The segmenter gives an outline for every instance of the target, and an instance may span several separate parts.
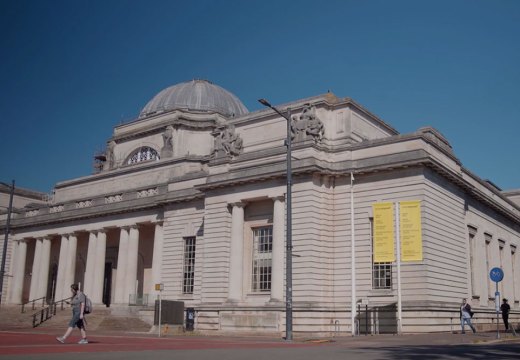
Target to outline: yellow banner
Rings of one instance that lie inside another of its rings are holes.
[[[394,207],[393,203],[377,203],[373,205],[374,237],[373,248],[374,262],[391,262],[395,261],[394,240],[395,236],[394,225]]]
[[[400,235],[401,261],[422,261],[423,259],[421,227],[421,212],[420,201],[404,201],[399,203],[400,209]]]

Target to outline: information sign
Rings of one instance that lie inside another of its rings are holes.
[[[502,269],[498,267],[495,267],[491,269],[490,274],[490,279],[493,281],[498,283],[499,282],[503,280],[504,274]]]
[[[381,262],[391,262],[395,261],[394,240],[395,236],[394,225],[394,207],[393,203],[377,203],[373,205],[374,227],[374,247],[373,251],[374,257],[374,262],[378,263]]]

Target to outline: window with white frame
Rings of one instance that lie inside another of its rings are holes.
[[[372,251],[372,289],[392,289],[392,263],[388,262],[373,262],[373,253]],[[372,245],[372,250],[374,245],[373,228],[374,225],[373,218],[370,218],[370,225],[371,233],[370,233]]]
[[[392,289],[392,263],[373,263],[373,289]]]
[[[160,157],[157,151],[150,147],[145,146],[138,149],[132,153],[129,157],[127,161],[127,165],[133,164],[145,161],[157,161],[161,158]]]
[[[252,255],[251,292],[269,292],[271,288],[272,252],[272,226],[256,227],[252,229],[253,234]]]
[[[183,294],[193,294],[194,286],[195,264],[196,238],[197,237],[184,237],[184,255],[183,278]]]

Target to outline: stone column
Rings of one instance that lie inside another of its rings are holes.
[[[40,263],[42,248],[42,239],[35,239],[35,247],[33,260],[33,264],[31,274],[31,280],[30,289],[29,300],[34,300],[38,298],[39,290],[39,286],[40,276],[39,278],[40,270]]]
[[[96,260],[97,240],[97,236],[95,231],[91,231],[89,234],[88,248],[87,253],[87,257],[84,282],[83,291],[87,296],[92,297],[93,291],[93,287],[95,267]]]
[[[60,300],[66,297],[68,297],[68,293],[65,293],[65,291],[70,285],[65,283],[66,277],[67,266],[68,250],[68,239],[66,235],[61,235],[60,249],[56,288],[55,300]]]
[[[128,252],[128,258],[126,276],[125,285],[126,299],[129,299],[129,294],[137,294],[136,283],[138,267],[138,257],[139,235],[139,231],[137,225],[131,226],[129,231]]]
[[[232,206],[232,218],[231,239],[230,258],[229,279],[228,302],[239,302],[242,300],[243,292],[243,251],[244,241],[243,237],[244,229],[244,203],[234,203]]]
[[[93,281],[92,298],[91,300],[95,303],[102,304],[104,281],[105,268],[106,246],[106,234],[105,230],[99,230],[97,233],[97,243],[95,261]]]
[[[117,304],[124,304],[128,302],[128,298],[125,294],[125,276],[127,269],[128,250],[128,246],[129,236],[128,227],[121,227],[120,232],[120,236],[117,267],[116,278],[114,301]]]
[[[65,275],[65,284],[63,290],[63,298],[67,298],[71,296],[70,287],[75,281],[76,264],[77,250],[77,236],[73,233],[68,235],[68,242],[67,261],[67,265]]]
[[[38,297],[46,297],[47,295],[48,282],[49,278],[50,256],[51,246],[51,242],[50,238],[45,237],[41,239],[42,244],[41,259],[40,258],[39,276]]]
[[[273,198],[274,202],[273,217],[272,263],[271,273],[272,271],[271,282],[271,302],[278,302],[283,301],[284,266],[284,243],[285,243],[284,239],[285,217],[284,196]]]
[[[163,242],[163,223],[164,222],[160,221],[155,223],[154,242],[153,250],[152,267],[152,281],[151,288],[149,291],[155,299],[159,292],[155,290],[155,284],[161,283],[162,258]]]
[[[11,303],[16,304],[21,304],[22,302],[23,291],[25,274],[25,269],[27,248],[27,244],[25,240],[21,240],[16,243],[16,259],[14,264],[13,273],[13,284],[11,294]]]

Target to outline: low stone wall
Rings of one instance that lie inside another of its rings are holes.
[[[275,310],[249,309],[211,309],[195,308],[196,312],[195,323],[195,330],[204,333],[216,333],[267,334],[285,336],[285,309],[280,308]],[[307,310],[293,309],[293,336],[298,337],[328,337],[352,335],[350,312],[326,310]],[[458,311],[447,311],[446,309],[416,310],[403,309],[402,316],[402,329],[404,333],[460,332],[460,320]],[[368,314],[365,307],[356,313],[356,329],[359,334],[397,334],[397,312],[394,305],[389,306],[368,308]],[[472,320],[478,331],[491,331],[496,330],[496,313],[480,311],[476,313]],[[515,312],[510,315],[510,324],[520,325],[520,312]],[[499,327],[502,332],[504,327],[501,316],[499,322]]]

